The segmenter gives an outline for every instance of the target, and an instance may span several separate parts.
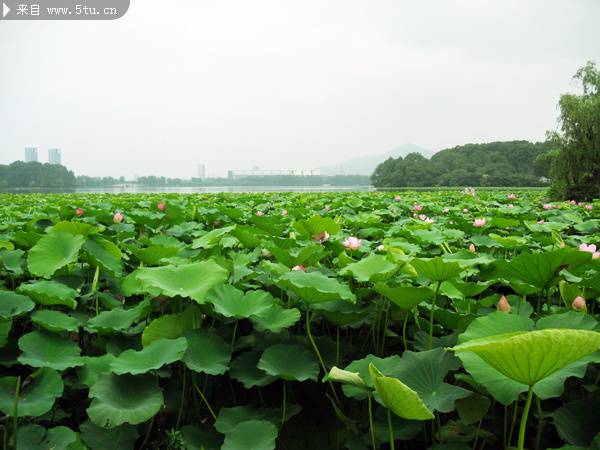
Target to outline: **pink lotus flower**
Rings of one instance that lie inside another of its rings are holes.
[[[361,244],[361,240],[355,237],[351,236],[347,238],[343,241],[343,243],[344,247],[352,250],[356,250],[360,248]]]
[[[569,203],[573,205],[575,205],[578,203],[574,200],[570,200],[570,202]]]
[[[295,271],[301,271],[306,272],[307,268],[303,265],[296,265],[290,270]]]
[[[509,313],[511,309],[511,307],[507,299],[503,294],[496,305],[497,310],[505,313]]]
[[[475,219],[473,223],[473,226],[479,228],[484,227],[487,223],[487,222],[485,218],[477,218],[479,219]]]
[[[583,207],[588,210],[593,210],[593,205],[589,204],[588,204]]]
[[[78,217],[82,217],[84,215],[85,211],[81,208],[77,208],[75,212],[76,216]]]
[[[548,210],[552,209],[553,206],[551,204],[545,203],[547,204],[543,204],[543,208],[544,210]]]
[[[514,205],[513,204],[509,204],[508,207],[508,208],[512,208],[510,209],[514,208]]]
[[[469,252],[474,253],[476,252],[476,248],[474,244],[472,243],[471,243],[468,248]]]
[[[113,217],[113,222],[116,224],[118,224],[122,222],[124,218],[124,215],[120,212],[116,212]]]
[[[585,299],[581,296],[577,296],[573,301],[571,305],[574,311],[585,311],[587,308]]]
[[[165,211],[166,207],[166,204],[164,202],[160,202],[156,204],[158,211]]]
[[[592,259],[596,259],[600,258],[600,251],[597,251],[597,248],[595,244],[592,244],[588,245],[584,243],[583,243],[579,245],[579,250],[584,252],[588,252],[592,254]]]
[[[414,212],[415,211],[421,211],[423,208],[423,206],[419,204],[414,204],[412,208]]]
[[[445,214],[446,214],[450,211],[449,208],[445,207],[447,208],[444,208],[442,212]]]
[[[544,220],[542,219],[543,220],[539,220],[538,219],[537,224],[544,224]]]
[[[285,209],[284,208],[281,212],[281,216],[283,216],[284,217],[288,215],[288,211]]]
[[[401,196],[399,195],[395,195],[394,200],[394,201],[398,202],[401,201]]]
[[[507,198],[510,200],[515,200],[517,198],[515,194],[513,193],[509,194],[508,194]]]
[[[324,231],[320,233],[312,236],[312,240],[317,242],[319,243],[323,243],[329,240],[330,235],[329,234],[327,231]]]
[[[256,211],[255,215],[258,217],[260,217],[264,216],[264,212],[259,210],[260,211]]]

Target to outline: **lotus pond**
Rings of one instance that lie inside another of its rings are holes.
[[[542,191],[451,192],[157,195],[0,195],[0,431],[4,449],[222,449],[226,450],[317,449],[600,449],[600,336],[598,322],[600,281],[600,204],[545,203]]]

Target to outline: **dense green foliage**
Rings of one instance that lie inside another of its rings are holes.
[[[271,450],[340,449],[353,450],[405,448],[447,450],[526,448],[576,450],[600,447],[600,339],[597,304],[600,298],[600,254],[592,244],[600,243],[600,204],[544,203],[540,190],[418,193],[147,195],[0,195],[0,429],[5,449],[141,449]]]
[[[49,164],[44,164],[37,162],[27,162],[17,161],[7,165],[0,165],[0,188],[66,188],[75,187],[76,181],[74,174],[65,167],[61,165]]]
[[[467,144],[440,151],[428,159],[417,153],[412,153],[402,158],[390,158],[379,165],[371,177],[374,187],[436,186],[541,186],[545,184],[542,178],[548,176],[549,164],[545,162],[542,156],[551,150],[551,143],[532,143],[525,141],[509,141],[483,144]]]
[[[580,201],[587,201],[600,198],[600,72],[594,64],[590,62],[576,73],[575,78],[583,84],[583,91],[582,95],[566,94],[562,95],[559,102],[560,114],[560,132],[552,134],[559,151],[552,167],[552,194],[558,199],[574,199]]]

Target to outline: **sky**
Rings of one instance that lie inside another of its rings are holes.
[[[0,165],[22,158],[24,147],[37,146],[45,163],[48,148],[61,147],[64,164],[80,175],[159,175],[188,178],[197,175],[197,164],[204,163],[209,176],[224,176],[228,169],[312,169],[360,156],[380,154],[408,142],[434,151],[466,143],[516,139],[543,140],[547,131],[557,127],[559,94],[578,91],[572,75],[590,59],[600,64],[600,0],[133,0],[126,16],[114,21],[0,21]]]

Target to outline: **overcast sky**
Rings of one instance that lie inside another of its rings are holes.
[[[247,169],[256,164],[265,169],[307,169],[336,163],[355,156],[376,155],[408,142],[436,151],[463,143],[518,139],[543,140],[546,130],[556,128],[558,95],[577,89],[571,75],[589,59],[600,63],[600,0],[133,0],[129,12],[118,21],[56,22],[0,21],[0,164],[23,158],[23,147],[37,146],[45,162],[47,147],[62,147],[64,164],[79,174],[108,175],[156,174],[185,177],[195,176],[197,163],[204,163],[210,175],[224,175],[227,169]]]

